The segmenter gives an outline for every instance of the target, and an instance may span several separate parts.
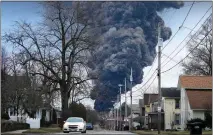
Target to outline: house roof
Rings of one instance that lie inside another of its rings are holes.
[[[176,98],[180,98],[180,90],[176,89],[178,88],[171,87],[173,88],[161,88],[162,96],[163,97]]]
[[[212,76],[190,76],[182,75],[184,76],[180,76],[179,79],[179,83],[180,87],[184,88],[188,88],[201,89],[205,89],[212,88]]]
[[[158,94],[144,94],[144,105],[148,105],[152,102],[154,101],[158,98]]]
[[[186,94],[187,94],[190,106],[192,110],[199,109],[203,110],[204,109],[211,109],[212,107],[212,90],[193,90],[189,89],[191,90],[186,90]]]

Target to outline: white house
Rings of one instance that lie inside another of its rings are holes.
[[[161,102],[161,115],[162,113],[161,121],[162,127],[161,125],[162,130],[176,129],[180,128],[180,91],[175,88],[161,88],[161,93],[162,97]],[[156,100],[150,103],[150,112],[148,113],[150,129],[157,129],[158,117],[158,109],[157,111],[158,105],[158,99],[156,99]]]
[[[162,105],[164,112],[164,124],[165,130],[170,129],[179,129],[180,127],[180,91],[175,88],[161,88],[162,94]]]
[[[30,124],[30,128],[40,128],[41,124],[40,126],[40,121],[42,117],[42,112],[44,113],[45,110],[45,121],[49,122],[51,119],[51,110],[46,108],[41,108],[36,111],[35,118],[30,118],[26,113],[25,114],[23,110],[19,109],[19,115],[16,114],[13,108],[9,108],[8,110],[8,114],[10,118],[10,120],[14,121],[23,122],[21,123],[26,123]]]
[[[186,128],[187,120],[189,120],[193,118],[199,118],[204,119],[204,114],[207,109],[212,109],[212,77],[210,76],[180,76],[179,79],[178,84],[178,88],[181,92],[181,110],[180,108],[181,114],[181,129],[183,130]]]

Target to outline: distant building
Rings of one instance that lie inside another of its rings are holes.
[[[142,108],[142,114],[146,115],[145,116],[144,122],[144,126],[148,128],[148,121],[149,121],[148,117],[148,113],[150,113],[150,103],[151,103],[157,100],[158,96],[158,94],[144,94],[144,96],[142,97],[144,97],[142,102],[143,104],[141,105],[144,105],[140,108]]]

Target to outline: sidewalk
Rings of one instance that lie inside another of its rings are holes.
[[[15,130],[17,131],[4,132],[0,134],[23,134],[21,133],[28,130]]]

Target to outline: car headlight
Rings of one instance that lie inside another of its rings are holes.
[[[79,127],[80,128],[84,128],[84,124],[80,124]]]
[[[68,126],[69,125],[65,124],[64,123],[63,128],[68,128]]]

